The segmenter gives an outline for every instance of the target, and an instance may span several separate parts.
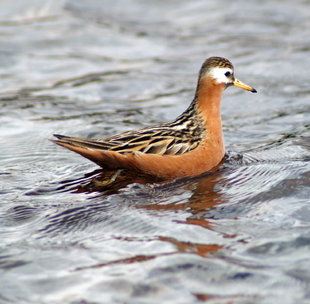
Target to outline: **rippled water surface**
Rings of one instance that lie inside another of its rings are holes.
[[[310,5],[308,1],[202,1],[82,0],[52,1],[42,0],[14,1],[2,0],[0,4],[0,180],[0,303],[185,303],[310,303],[310,116]],[[83,137],[102,138],[130,129],[138,128],[173,119],[187,107],[193,96],[198,71],[204,59],[213,55],[228,57],[234,64],[237,77],[257,89],[259,94],[251,94],[237,88],[229,88],[224,94],[222,106],[223,125],[227,150],[226,160],[218,169],[201,177],[158,184],[130,183],[119,190],[107,193],[75,190],[83,188],[97,173],[94,164],[48,141],[54,133]]]

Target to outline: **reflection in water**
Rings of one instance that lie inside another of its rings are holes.
[[[171,238],[163,237],[159,237],[159,240],[167,242],[172,244],[175,245],[177,254],[178,253],[193,253],[198,255],[204,257],[210,254],[211,253],[217,252],[218,250],[222,248],[222,246],[214,244],[201,244],[186,242],[181,242],[175,239]]]
[[[139,263],[151,260],[160,257],[178,254],[181,253],[189,253],[196,254],[202,257],[205,257],[212,253],[216,252],[223,247],[215,244],[208,245],[210,244],[199,244],[187,242],[181,242],[175,239],[159,236],[159,237],[152,239],[147,240],[147,242],[158,241],[166,242],[174,245],[177,250],[170,252],[159,253],[151,255],[138,255],[128,258],[114,260],[89,266],[79,267],[75,269],[77,271],[92,268],[99,268],[112,265],[119,264],[126,264]]]
[[[230,296],[232,295],[226,296],[222,296],[207,294],[194,294],[199,301],[208,301],[208,302],[213,300],[217,301],[214,303],[223,303],[227,304],[241,303],[251,303],[256,300],[258,300],[261,298],[258,296],[248,296],[240,294],[241,295]]]
[[[129,196],[134,203],[132,206],[138,211],[137,216],[141,216],[142,210],[151,216],[155,211],[157,215],[163,212],[178,212],[183,211],[187,216],[185,220],[173,220],[180,225],[190,225],[199,226],[204,229],[212,230],[214,224],[206,218],[206,212],[225,202],[217,188],[217,184],[222,181],[220,170],[216,170],[199,177],[182,179],[169,182],[151,182],[150,177],[132,176],[130,172],[123,172],[111,183],[107,182],[113,172],[104,172],[97,170],[85,175],[84,179],[65,181],[59,190],[97,192],[96,198],[97,202],[92,197],[92,203],[87,205],[68,209],[49,218],[49,223],[40,232],[50,236],[77,230],[83,230],[97,222],[102,222],[106,226],[115,225],[120,229],[125,224],[123,218],[114,213],[109,212],[113,205],[111,193],[120,193],[116,197]],[[112,260],[89,266],[78,267],[78,270],[101,267],[117,264],[139,263],[163,256],[176,254],[189,253],[204,257],[216,252],[223,247],[221,244],[186,241],[164,235],[158,234],[155,236],[148,238],[117,236],[110,236],[116,240],[123,242],[138,242],[149,243],[163,242],[173,246],[174,250],[168,245],[169,251],[159,252],[155,254],[137,255],[131,254],[131,257]],[[147,224],[140,221],[135,230],[137,234],[148,229]],[[126,190],[130,184],[139,186],[140,191],[135,188],[127,194]],[[177,199],[181,193],[187,193],[185,199]],[[135,219],[131,219],[130,226],[135,227]]]

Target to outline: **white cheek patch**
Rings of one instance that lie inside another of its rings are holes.
[[[230,72],[230,75],[234,74],[233,73],[232,69],[228,68],[219,68],[215,67],[217,68],[213,68],[210,74],[211,77],[218,83],[224,83],[226,84],[230,82],[230,80],[228,78],[225,74],[226,72]]]

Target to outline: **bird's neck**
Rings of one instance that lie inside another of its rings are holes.
[[[197,87],[195,98],[194,100],[195,104],[194,106],[199,117],[201,117],[206,131],[206,135],[207,139],[216,142],[220,145],[223,145],[223,137],[220,106],[221,104],[221,98],[226,84],[217,84],[209,79],[200,79],[199,83]]]
[[[208,118],[209,121],[221,117],[220,110],[221,100],[222,96],[225,86],[224,84],[217,84],[213,82],[206,79],[202,79],[199,83],[196,92],[195,99],[196,107],[197,111],[201,113],[203,117]]]

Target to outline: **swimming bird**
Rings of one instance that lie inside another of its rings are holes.
[[[220,107],[222,94],[225,88],[232,85],[256,93],[255,89],[238,80],[234,75],[234,67],[230,61],[221,57],[209,57],[203,64],[199,73],[197,86],[193,100],[185,112],[177,117],[174,121],[124,133],[103,139],[88,139],[54,134],[58,138],[53,141],[57,144],[77,153],[97,164],[107,170],[125,169],[142,174],[165,180],[186,177],[197,176],[210,170],[220,163],[225,154]]]

